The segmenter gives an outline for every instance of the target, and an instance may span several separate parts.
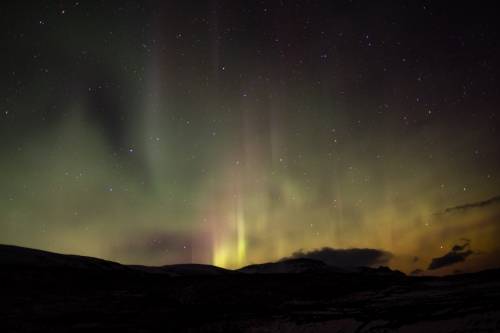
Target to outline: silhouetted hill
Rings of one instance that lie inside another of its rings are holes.
[[[255,264],[243,267],[236,271],[249,274],[295,274],[299,273],[318,274],[333,274],[337,273],[348,274],[360,274],[376,276],[397,277],[403,277],[406,275],[399,271],[383,266],[377,268],[365,267],[337,267],[328,265],[322,261],[314,259],[304,258],[296,258],[261,264]]]
[[[0,244],[0,266],[12,266],[38,268],[67,268],[80,269],[103,270],[130,270],[127,266],[114,262],[92,257],[73,255],[67,255],[17,246]]]
[[[323,271],[327,269],[327,265],[323,262],[318,260],[303,258],[299,258],[297,259],[292,259],[281,261],[269,263],[249,265],[242,268],[238,269],[239,272],[248,273],[266,274],[289,273],[295,273],[316,272]]]
[[[0,332],[82,332],[95,331],[118,332],[241,332],[396,332],[500,332],[500,269],[443,277],[412,277],[386,267],[374,268],[335,268],[316,260],[300,258],[244,267],[236,272],[208,265],[185,264],[159,267],[129,266],[94,258],[59,254],[13,246],[1,245],[0,250],[0,285],[2,289],[2,300],[0,304]]]
[[[28,269],[39,269],[43,268],[52,269],[72,269],[85,270],[91,272],[114,271],[125,271],[128,273],[142,273],[163,274],[171,276],[237,274],[237,272],[210,265],[196,264],[180,264],[160,266],[125,265],[114,262],[92,257],[62,254],[10,245],[0,245],[0,266],[7,267],[14,267]]]
[[[237,274],[238,272],[233,271],[218,267],[210,265],[198,264],[175,264],[173,265],[169,265],[154,267],[151,266],[133,265],[128,266],[129,268],[147,273],[164,274],[174,277],[179,276],[186,276],[209,275],[216,275],[233,274]]]

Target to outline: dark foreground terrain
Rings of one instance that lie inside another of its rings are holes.
[[[412,277],[384,268],[337,269],[311,259],[296,259],[278,263],[250,266],[237,271],[230,271],[207,265],[179,265],[159,267],[129,266],[93,258],[63,255],[0,244],[0,332],[86,332],[95,331],[118,332],[181,332],[185,331],[232,332],[435,332],[500,332],[500,270],[444,277]]]

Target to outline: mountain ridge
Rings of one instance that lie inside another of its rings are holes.
[[[0,265],[13,265],[17,266],[61,268],[94,269],[128,271],[156,274],[165,274],[173,276],[192,275],[251,274],[279,274],[302,273],[381,273],[380,268],[362,267],[338,267],[329,265],[319,259],[301,258],[291,258],[274,262],[269,262],[249,265],[233,270],[207,264],[189,263],[184,263],[156,266],[152,266],[132,264],[124,264],[94,257],[60,253],[12,245],[0,244]],[[398,275],[405,274],[386,267],[382,270],[387,274],[393,273]]]

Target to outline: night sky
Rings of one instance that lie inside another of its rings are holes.
[[[418,269],[438,274],[500,266],[500,23],[492,2],[419,1],[78,1],[11,1],[1,4],[0,101],[0,243],[92,256],[128,263],[155,265],[189,262],[207,263],[232,268],[291,256],[295,252],[358,248],[384,250],[388,266],[408,272]]]

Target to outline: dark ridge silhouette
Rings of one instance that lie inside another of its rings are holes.
[[[415,276],[422,275],[425,271],[421,269],[417,269],[413,270],[411,273],[410,271],[410,275]]]
[[[141,271],[143,272],[159,274],[166,274],[172,276],[184,276],[207,275],[214,275],[235,274],[239,273],[234,271],[221,268],[216,266],[201,264],[175,264],[173,265],[169,265],[154,267],[150,266],[134,265],[127,266],[132,269]]]
[[[233,271],[207,265],[188,264],[153,267],[133,265],[129,266],[95,258],[60,254],[13,246],[0,245],[0,283],[3,287],[0,305],[0,332],[82,332],[95,331],[118,332],[315,332],[323,331],[330,332],[456,332],[497,331],[500,320],[500,269],[441,277],[411,277],[387,267],[335,267],[315,259],[297,258],[250,266]],[[458,246],[454,251],[467,251],[463,244]]]
[[[255,264],[243,267],[238,270],[239,272],[248,273],[268,274],[285,273],[300,273],[321,271],[325,270],[327,266],[324,262],[317,260],[305,258],[298,258],[294,259],[283,260],[276,262],[260,264]]]
[[[73,255],[60,254],[52,252],[28,248],[11,245],[4,245],[0,244],[0,265],[5,266],[24,266],[36,268],[60,268],[83,269],[108,270],[130,270],[130,268],[124,265],[114,262],[92,257]]]

